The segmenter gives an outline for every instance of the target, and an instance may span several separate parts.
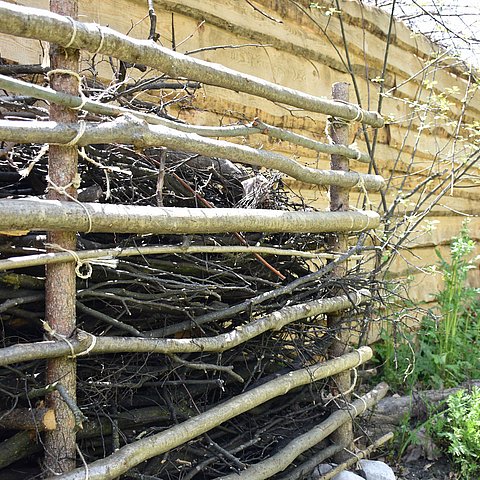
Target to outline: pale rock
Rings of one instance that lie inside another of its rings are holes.
[[[342,471],[331,480],[364,480],[364,478],[352,472],[348,471]]]
[[[383,462],[379,461],[367,460],[360,460],[359,462],[360,468],[364,473],[366,480],[397,480],[393,471],[388,465]]]

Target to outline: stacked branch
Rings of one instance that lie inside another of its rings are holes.
[[[377,113],[360,109],[355,105],[338,102],[314,96],[269,82],[259,78],[237,72],[228,68],[186,56],[158,45],[150,41],[137,40],[105,27],[81,22],[42,10],[7,4],[1,4],[0,14],[3,19],[0,29],[2,33],[32,38],[100,54],[113,56],[122,60],[155,68],[177,78],[181,77],[196,81],[258,96],[274,101],[303,109],[349,120],[359,120],[374,127],[381,127],[384,123],[383,118]]]
[[[0,246],[4,264],[14,263],[14,267],[0,275],[5,340],[1,358],[28,377],[26,392],[42,391],[45,377],[32,375],[42,371],[46,357],[78,355],[78,405],[88,420],[76,436],[83,455],[93,461],[120,447],[132,444],[138,436],[148,436],[170,428],[266,382],[323,359],[334,334],[325,328],[325,313],[345,307],[353,315],[362,315],[369,298],[355,272],[341,283],[346,294],[330,298],[339,285],[328,276],[334,265],[352,258],[363,262],[363,244],[332,256],[328,250],[326,233],[246,233],[248,225],[240,225],[247,247],[232,234],[156,234],[82,233],[77,236],[78,257],[61,250],[45,253],[45,236],[41,230],[16,237],[3,237]],[[81,163],[81,192],[100,194],[97,203],[83,204],[86,209],[116,208],[115,203],[133,202],[158,214],[176,205],[208,215],[208,210],[192,208],[204,198],[221,209],[241,205],[257,207],[274,214],[272,207],[284,214],[325,215],[317,212],[300,212],[304,207],[285,195],[280,177],[265,172],[261,174],[226,161],[152,148],[140,153],[122,145],[89,146],[85,153],[97,163]],[[327,384],[320,381],[258,407],[184,443],[131,469],[131,474],[193,478],[196,474],[211,478],[230,473],[232,468],[260,461],[267,454],[275,454],[279,444],[329,417],[330,408],[320,399],[329,397]],[[57,337],[55,341],[43,341],[43,266],[49,258],[73,261],[82,275],[93,269],[88,279],[77,278],[78,339]],[[41,194],[46,185],[48,151],[33,164],[29,175],[16,183],[4,184],[4,191],[16,196]],[[7,393],[2,408],[27,407],[30,401],[23,388],[18,388],[18,376],[3,368],[0,372]],[[33,466],[41,451],[33,435],[13,435],[5,429],[0,435],[8,444],[22,445],[24,467]],[[8,174],[23,170],[40,153],[41,145],[17,145],[12,148],[13,167],[5,162],[1,170]],[[260,179],[269,183],[268,191],[260,195],[247,192],[242,181]],[[250,254],[248,245],[257,245],[268,264],[287,278],[280,286],[278,276]],[[165,168],[161,199],[164,207],[158,207],[158,166],[163,155]],[[125,252],[128,256],[114,259],[97,251]],[[40,205],[46,200],[8,200],[4,201]],[[5,466],[22,457],[9,454]],[[139,413],[126,423],[125,416],[131,410]],[[242,209],[247,219],[255,209]],[[159,407],[163,413],[154,415],[148,412]],[[83,207],[75,203],[82,215],[88,217]],[[197,186],[193,194],[184,184]],[[309,262],[316,255],[317,266]],[[325,448],[322,442],[313,451]],[[31,264],[32,253],[38,258]]]
[[[263,133],[323,153],[334,153],[365,162],[370,159],[351,147],[328,145],[252,120],[250,124],[216,128],[186,125],[172,120],[165,108],[135,98],[143,83],[102,93],[131,109],[95,102],[100,85],[86,82],[81,97],[2,77],[0,85],[12,93],[1,104],[10,121],[0,123],[3,146],[0,158],[0,202],[4,214],[0,220],[0,309],[3,332],[0,375],[3,394],[0,409],[7,413],[0,428],[5,455],[0,455],[0,469],[11,463],[35,476],[41,447],[36,438],[44,428],[38,423],[21,433],[11,419],[21,417],[35,402],[40,413],[45,395],[59,396],[74,416],[82,462],[71,478],[114,478],[121,476],[189,479],[222,477],[276,455],[302,435],[308,436],[313,424],[321,428],[330,419],[332,392],[325,377],[359,366],[372,355],[367,347],[328,361],[328,348],[345,327],[345,323],[328,330],[325,315],[345,309],[347,317],[364,319],[372,296],[360,265],[368,260],[367,231],[378,226],[379,216],[371,212],[316,212],[301,200],[288,195],[279,172],[314,184],[378,190],[384,185],[381,176],[338,173],[306,167],[288,157],[208,138]],[[0,13],[15,26],[0,28],[31,36],[30,28],[60,44],[105,53],[113,48],[120,57],[163,69],[174,78],[161,77],[167,89],[180,76],[225,87],[230,81],[239,90],[315,111],[380,124],[379,116],[350,105],[317,98],[170,52],[152,43],[138,42],[109,30],[32,9],[27,22],[22,7],[0,6]],[[45,266],[72,263],[76,273],[78,329],[69,336],[45,322]],[[45,143],[80,146],[78,200],[65,203],[63,185],[52,185]],[[77,362],[78,394],[74,399],[60,380],[50,384],[43,372],[45,359],[66,358]],[[45,104],[35,99],[84,110],[81,125],[46,122]],[[76,250],[47,242],[46,233],[50,228],[76,233]],[[334,234],[348,232],[356,246],[332,253],[328,247]],[[299,462],[318,457],[330,442],[319,437],[309,450],[297,450]],[[332,270],[352,259],[343,278],[332,277]],[[62,200],[53,202],[43,198],[47,189],[58,192]],[[190,83],[184,81],[186,98]],[[287,462],[286,473],[295,469]]]

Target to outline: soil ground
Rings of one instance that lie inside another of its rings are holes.
[[[453,469],[449,461],[445,457],[441,457],[438,459],[433,461],[421,458],[412,462],[403,462],[400,465],[392,467],[394,470],[398,480],[461,480],[453,471]]]

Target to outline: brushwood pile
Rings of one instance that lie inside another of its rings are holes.
[[[214,337],[288,306],[357,290],[368,282],[356,262],[350,262],[347,275],[340,280],[322,271],[327,262],[291,255],[262,254],[263,262],[250,253],[188,253],[188,246],[208,246],[257,245],[304,251],[328,252],[330,234],[270,234],[233,232],[229,234],[187,235],[111,234],[77,233],[77,250],[139,247],[159,245],[186,247],[184,253],[131,256],[90,262],[91,273],[77,277],[77,329],[98,336],[165,338]],[[289,371],[298,369],[328,357],[327,350],[333,338],[343,332],[327,330],[324,314],[294,322],[277,331],[268,331],[227,351],[169,355],[145,353],[86,356],[77,357],[77,404],[84,418],[77,433],[78,445],[87,463],[108,455],[119,447],[164,430]],[[98,144],[80,149],[78,201],[163,207],[212,207],[263,208],[289,211],[313,209],[287,188],[278,172],[248,167],[225,160],[158,148],[137,151],[132,145]],[[319,381],[272,400],[168,452],[136,466],[125,478],[210,479],[237,471],[282,449],[284,445],[328,416],[333,406],[327,382]],[[45,340],[44,293],[45,265],[0,272],[0,347]],[[0,142],[0,198],[46,197],[49,150],[40,144],[16,144]],[[16,408],[42,408],[46,386],[44,360],[35,360],[0,368],[0,442],[11,440],[20,431],[2,426],[1,416]],[[154,102],[153,95],[137,98],[138,92],[149,88],[139,82],[127,89],[108,90],[98,82],[84,80],[83,93],[90,98],[111,100],[134,109],[174,118],[183,106],[189,107],[198,85],[175,83],[175,109]],[[0,478],[33,478],[41,472],[42,432],[34,430],[23,455],[11,464],[0,452]],[[0,259],[46,253],[46,231],[0,232]],[[33,98],[16,96],[5,91],[0,92],[0,115],[5,120],[48,120],[48,105]],[[368,316],[368,307],[361,306],[347,314],[356,318],[360,339]],[[43,84],[45,70],[40,69],[35,75],[16,73],[15,77]],[[82,112],[81,119],[102,122],[103,117]],[[305,461],[314,451],[309,450],[297,462]]]

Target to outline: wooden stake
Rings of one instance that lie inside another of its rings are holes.
[[[345,448],[334,456],[334,460],[339,463],[346,461],[351,455],[345,450],[351,450],[353,443],[353,429],[351,421],[347,421],[338,428],[331,436],[333,442]],[[331,358],[339,357],[345,353],[346,346],[340,337],[342,325],[345,321],[340,314],[334,314],[327,317],[328,326],[330,330],[336,337],[332,343],[329,351]],[[345,212],[349,210],[349,189],[347,189],[332,185],[329,190],[330,198],[330,211],[335,212]],[[332,144],[348,145],[349,124],[337,119],[330,119],[328,128]],[[350,396],[341,394],[349,391],[351,386],[350,371],[344,371],[332,377],[333,394],[340,396],[337,401],[341,403],[349,400]],[[335,101],[349,102],[349,83],[339,82],[332,86],[332,96]],[[348,158],[338,155],[331,155],[331,169],[339,171],[348,172],[349,168]],[[347,246],[347,235],[338,234],[333,236],[330,245],[332,251],[336,252],[343,251]],[[345,276],[348,267],[344,263],[338,265],[332,273],[339,278]]]
[[[75,315],[76,284],[75,265],[71,263],[49,265],[46,267],[45,298],[45,318],[47,323],[57,336],[71,337],[74,333],[76,320]],[[46,397],[47,406],[54,410],[58,428],[45,434],[45,448],[44,471],[46,475],[65,473],[75,468],[76,448],[75,420],[73,413],[55,390]],[[53,200],[68,200],[76,197],[77,169],[77,146],[50,145],[49,154],[49,184],[48,199]],[[78,51],[52,44],[50,51],[51,68],[50,82],[52,89],[78,96],[79,84],[77,75],[68,73],[78,71]],[[72,399],[76,399],[76,363],[74,359],[62,357],[50,360],[47,365],[46,382],[51,384],[60,380]],[[78,12],[77,0],[50,0],[50,8],[52,12],[76,19]],[[76,232],[49,232],[48,242],[59,246],[63,249],[76,250]],[[77,111],[53,104],[50,107],[50,120],[63,123],[77,123]],[[62,193],[62,188],[68,195]]]

